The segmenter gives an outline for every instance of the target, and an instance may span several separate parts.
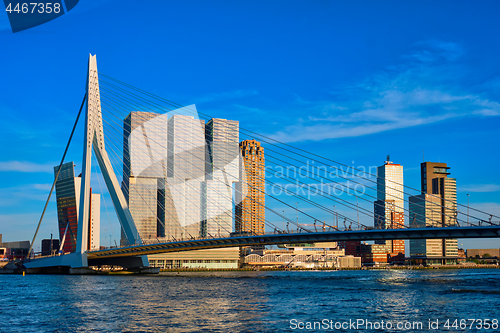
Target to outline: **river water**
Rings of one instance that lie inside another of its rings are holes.
[[[226,272],[196,272],[150,276],[110,275],[103,276],[27,275],[0,275],[0,332],[259,332],[336,331],[389,332],[405,331],[414,332],[453,332],[478,331],[481,323],[481,331],[500,332],[497,324],[500,319],[500,269],[465,269],[461,270],[404,270]]]

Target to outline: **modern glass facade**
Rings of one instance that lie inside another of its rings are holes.
[[[403,176],[403,166],[399,164],[394,164],[388,161],[384,165],[377,168],[377,201],[375,205],[375,226],[384,229],[392,228],[394,223],[391,219],[391,212],[397,212],[404,213],[404,199]]]
[[[204,121],[185,115],[173,115],[168,121],[168,173],[166,190],[170,195],[172,199],[165,202],[166,209],[165,226],[165,232],[167,239],[172,237],[176,239],[196,237],[200,236],[203,217],[203,208],[205,169],[206,147],[204,133]]]
[[[56,184],[56,192],[59,228],[59,238],[61,242],[66,232],[66,236],[63,246],[63,252],[74,252],[76,248],[77,233],[78,227],[78,208],[81,182],[81,178],[74,176],[74,163],[70,162],[62,165]],[[54,176],[56,175],[59,168],[57,165],[54,169]],[[68,231],[65,230],[68,225]]]
[[[78,211],[80,202],[81,178],[75,177],[74,168],[75,166],[73,162],[69,162],[62,165],[56,184],[56,192],[58,216],[59,228],[59,236],[60,242],[64,241],[62,252],[74,252],[76,248],[77,235],[78,229]],[[100,194],[93,193],[91,188],[91,195],[88,236],[87,243],[87,248],[92,249],[98,249],[100,245]],[[58,165],[54,169],[54,175],[56,175],[58,170]],[[68,225],[68,231],[65,230]]]
[[[194,269],[198,268],[213,269],[233,269],[238,268],[240,252],[238,247],[234,247],[230,248],[211,249],[171,253],[157,254],[148,256],[151,267],[158,267],[167,269],[184,268],[190,268]]]
[[[409,197],[409,223],[411,228],[441,227],[441,205],[440,199],[426,193],[419,195]],[[442,240],[438,239],[418,239],[414,240],[410,240],[410,253],[411,257],[441,257],[443,252]]]
[[[448,177],[449,173],[449,168],[445,163],[423,162],[421,166],[422,195],[410,197],[410,219],[415,220],[415,225],[419,227],[438,227],[455,226],[457,222],[456,183],[456,179]],[[458,256],[458,248],[457,239],[428,239],[424,240],[412,240],[410,243],[410,251],[412,258],[422,257],[429,264],[455,264]]]
[[[124,120],[123,165],[123,182],[122,189],[140,237],[143,241],[154,239],[162,236],[164,222],[158,218],[158,182],[166,177],[167,171],[165,160],[167,156],[167,116],[158,113],[133,111]],[[122,244],[128,244],[122,230]]]
[[[100,247],[100,207],[101,209],[100,201],[101,195],[97,193],[91,193],[90,212],[89,220],[88,239],[88,243],[87,247],[91,250],[98,250]]]
[[[227,237],[233,231],[233,187],[235,183],[239,181],[240,156],[239,139],[239,122],[230,120],[213,118],[206,123],[205,130],[205,138],[207,143],[208,153],[206,167],[206,190],[205,205],[206,219],[202,228],[202,234],[208,236],[214,236]]]
[[[164,238],[168,240],[176,240],[204,236],[228,236],[233,230],[233,197],[234,185],[239,179],[239,126],[237,121],[221,119],[212,119],[207,123],[192,116],[177,114],[170,116],[148,112],[133,111],[124,120],[123,190],[141,239],[146,242],[151,239]]]
[[[404,228],[404,203],[403,166],[399,164],[394,164],[388,160],[384,165],[377,168],[377,200],[374,204],[374,224],[376,228],[383,229],[387,229]],[[405,251],[405,240],[393,240],[391,241],[377,241],[376,243],[380,245],[388,245],[390,253],[399,253],[404,255]]]

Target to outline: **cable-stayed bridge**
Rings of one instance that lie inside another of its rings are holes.
[[[204,239],[195,239],[182,241],[162,243],[153,243],[94,251],[89,251],[87,255],[89,260],[95,260],[101,258],[125,257],[135,255],[144,255],[171,252],[239,246],[255,246],[285,244],[292,244],[339,241],[397,240],[402,239],[430,239],[453,238],[493,238],[500,237],[500,226],[485,226],[483,227],[465,227],[388,229],[370,230],[322,231],[303,233],[273,233],[262,235],[242,235],[222,238]]]
[[[197,111],[195,105],[183,106],[98,72],[95,56],[89,56],[86,92],[32,243],[35,239],[81,114],[84,109],[85,132],[81,181],[77,209],[77,225],[59,221],[62,242],[72,245],[72,252],[49,257],[28,259],[23,264],[28,268],[69,266],[74,269],[110,264],[133,268],[148,267],[147,254],[226,247],[340,241],[476,238],[500,237],[500,217],[468,206],[457,205],[456,198],[429,194],[422,195],[422,191],[404,185],[402,179],[376,176],[372,171],[344,164],[292,146],[241,127],[237,121],[214,118]],[[99,166],[100,172],[95,175],[104,182],[121,227],[120,247],[101,250],[92,248],[89,239],[92,232],[88,222],[91,218],[91,185],[92,165]],[[242,153],[241,139],[262,145]]]

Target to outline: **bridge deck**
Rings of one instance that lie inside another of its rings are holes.
[[[450,238],[489,238],[500,237],[500,224],[499,226],[467,227],[421,228],[343,231],[312,232],[308,233],[282,234],[275,234],[256,236],[246,236],[222,238],[193,240],[130,246],[96,251],[88,251],[87,255],[89,259],[135,256],[171,252],[216,248],[244,246],[290,244],[323,242],[346,241],[360,241],[406,239],[427,239]]]

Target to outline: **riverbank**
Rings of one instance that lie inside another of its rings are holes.
[[[491,264],[476,264],[472,265],[444,265],[422,266],[397,266],[375,267],[368,267],[332,268],[327,267],[325,268],[268,268],[262,267],[230,268],[211,269],[205,268],[186,268],[162,269],[158,270],[163,273],[192,272],[199,272],[242,271],[342,271],[365,270],[435,270],[439,269],[443,270],[466,269],[499,269],[500,266]],[[93,274],[98,275],[128,275],[139,274],[137,272],[122,270],[103,270],[99,271],[94,271]],[[12,263],[1,268],[0,269],[0,274],[23,274],[23,269]],[[52,272],[45,272],[45,274],[62,274],[59,272],[54,271]],[[142,272],[142,274],[148,274],[148,272]],[[34,275],[38,273],[30,273]]]
[[[398,266],[376,267],[367,267],[335,268],[284,268],[228,268],[213,269],[203,268],[186,268],[164,269],[160,269],[160,272],[189,272],[234,271],[330,271],[341,270],[345,271],[354,270],[425,270],[448,269],[499,269],[500,267],[496,265],[483,264],[479,265],[444,265],[422,266]]]

